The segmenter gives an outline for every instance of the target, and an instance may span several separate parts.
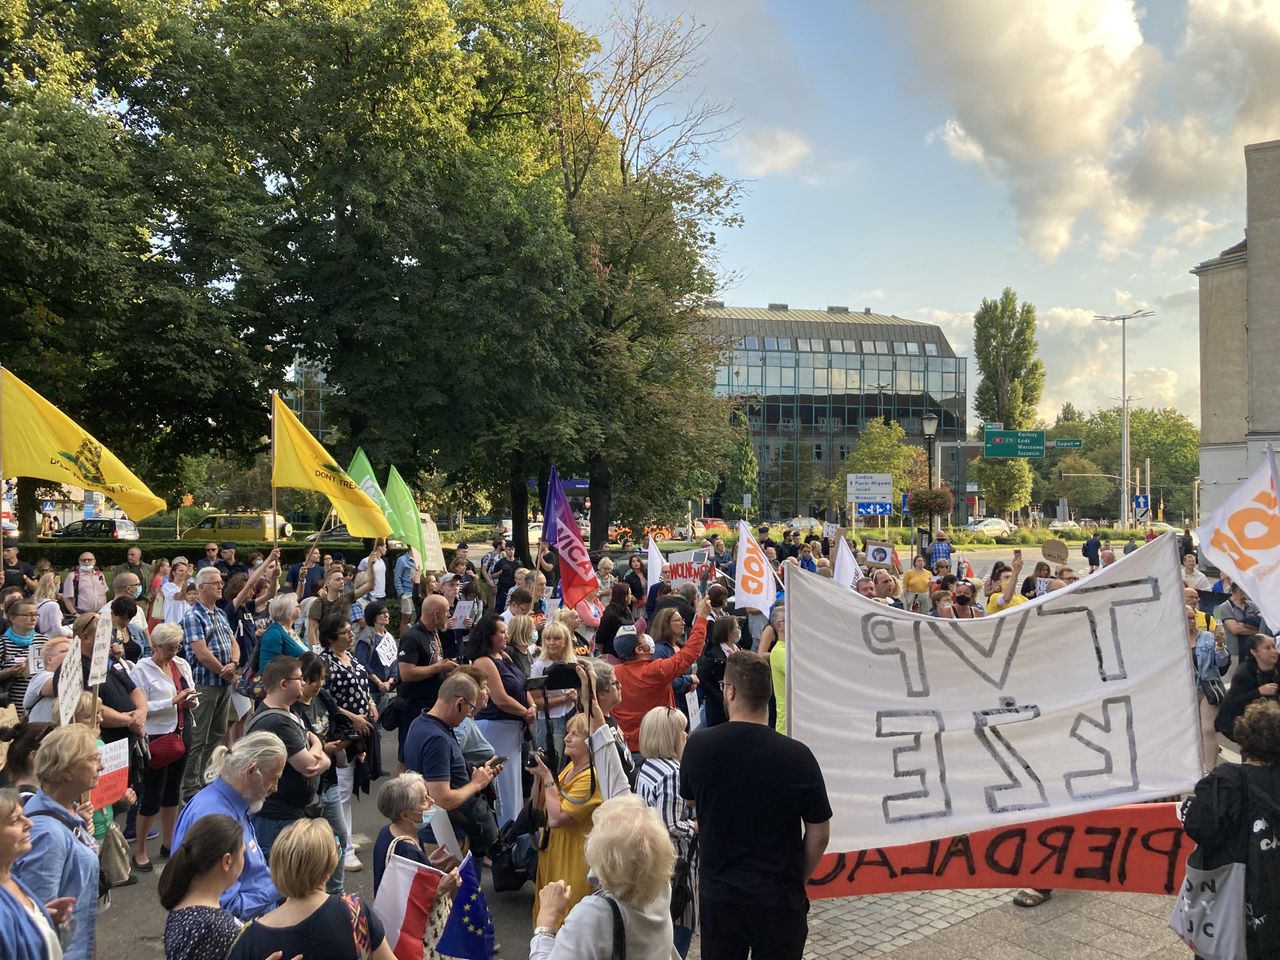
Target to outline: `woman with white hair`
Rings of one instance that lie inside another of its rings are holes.
[[[599,881],[599,891],[578,901],[565,917],[570,898],[570,885],[560,879],[541,888],[534,934],[530,942],[529,960],[611,960],[620,954],[614,951],[615,937],[623,939],[627,960],[675,960],[679,956],[673,945],[673,926],[670,911],[670,880],[675,862],[675,850],[660,816],[636,796],[621,796],[604,802],[595,812],[585,851],[586,863]]]
[[[272,598],[267,606],[271,622],[259,641],[255,669],[260,673],[273,658],[283,655],[301,657],[304,653],[311,652],[311,647],[296,634],[294,626],[300,616],[300,604],[295,593],[281,593]]]
[[[134,858],[134,868],[146,873],[152,870],[147,849],[147,837],[154,818],[159,814],[161,822],[161,857],[168,856],[172,843],[180,791],[191,737],[190,709],[196,694],[191,668],[179,654],[184,632],[179,625],[166,623],[156,626],[151,638],[151,656],[139,660],[131,676],[147,701],[145,732],[148,739],[150,762],[142,777]]]

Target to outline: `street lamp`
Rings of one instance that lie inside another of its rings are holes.
[[[1127,320],[1154,316],[1154,311],[1142,310],[1120,315],[1095,315],[1095,320],[1120,323],[1122,331],[1122,387],[1121,391],[1122,413],[1122,462],[1121,505],[1120,520],[1122,529],[1129,529],[1130,494],[1129,490],[1130,464],[1129,397],[1127,393],[1127,369],[1126,328]]]
[[[933,488],[934,480],[934,449],[939,421],[937,414],[927,413],[921,419],[921,429],[926,442],[927,451],[929,486]],[[935,528],[935,517],[931,510],[929,517],[929,527],[931,536]]]

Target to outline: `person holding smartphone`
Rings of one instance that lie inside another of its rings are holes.
[[[986,609],[988,614],[998,613],[1027,602],[1027,598],[1017,592],[1018,579],[1023,565],[1022,552],[1018,548],[1014,553],[1012,567],[1002,572],[997,590],[990,593],[987,598]]]

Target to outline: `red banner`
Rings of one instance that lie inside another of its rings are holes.
[[[813,899],[940,889],[1007,888],[1078,889],[1142,893],[1173,894],[1177,889],[1193,843],[1185,836],[1176,815],[1176,802],[1129,805],[1062,818],[1024,823],[930,842],[824,855],[808,884],[808,895]]]
[[[121,799],[128,787],[129,761],[129,744],[127,738],[99,746],[102,768],[98,782],[91,792],[90,799],[96,811]]]

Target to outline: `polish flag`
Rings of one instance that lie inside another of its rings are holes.
[[[429,866],[392,854],[385,869],[372,907],[384,926],[386,938],[398,960],[422,960],[424,939],[440,881],[444,874]]]

